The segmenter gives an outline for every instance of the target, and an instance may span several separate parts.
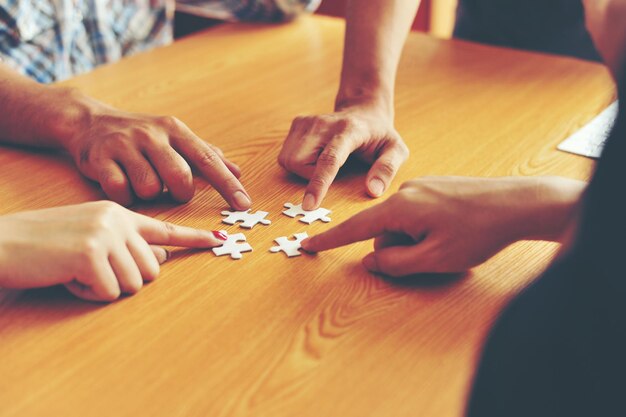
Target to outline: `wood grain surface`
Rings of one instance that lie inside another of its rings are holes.
[[[206,140],[221,147],[244,171],[243,180],[254,201],[254,209],[269,211],[273,225],[245,232],[254,250],[239,261],[214,257],[211,252],[176,252],[158,279],[136,295],[108,305],[81,302],[59,288],[20,292],[0,290],[0,416],[313,416],[459,416],[462,412],[484,336],[503,305],[542,271],[555,252],[553,244],[525,242],[513,245],[485,264],[460,277],[424,276],[394,282],[366,273],[359,261],[372,247],[368,242],[314,256],[291,258],[267,252],[276,237],[304,231],[316,233],[375,203],[364,195],[364,168],[351,165],[332,188],[323,206],[332,209],[332,223],[307,226],[280,214],[284,202],[300,202],[305,183],[285,173],[275,161],[293,116],[331,111],[340,71],[343,25],[339,20],[311,16],[283,26],[231,25],[208,31],[165,48],[130,58],[66,82],[104,101],[130,111],[176,115]],[[411,158],[398,175],[396,189],[404,180],[425,175],[472,175],[487,176],[551,174],[588,179],[592,169],[592,161],[557,151],[555,146],[614,100],[614,88],[606,71],[598,64],[412,35],[405,50],[397,86],[397,127],[411,148]],[[81,178],[66,155],[2,147],[0,151],[0,214],[103,198],[97,186]],[[134,207],[140,212],[186,225],[211,229],[222,228],[220,212],[226,206],[219,196],[200,179],[196,195],[190,204],[174,205],[165,200]]]

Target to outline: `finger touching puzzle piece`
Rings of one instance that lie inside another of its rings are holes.
[[[301,204],[297,205],[293,205],[292,203],[285,203],[284,206],[289,209],[282,212],[282,213],[290,217],[294,218],[300,215],[304,217],[299,219],[302,223],[310,224],[318,220],[327,223],[332,220],[327,216],[332,212],[330,210],[323,208],[319,208],[315,210],[309,211],[303,210]]]
[[[274,240],[279,246],[274,246],[269,250],[273,253],[283,252],[289,257],[301,256],[301,253],[299,250],[301,247],[301,242],[309,236],[305,231],[304,233],[299,233],[292,235],[296,238],[293,240],[291,240],[286,237],[279,237]]]
[[[255,212],[257,213],[250,213],[250,209],[245,211],[222,211],[221,214],[227,217],[222,220],[224,223],[232,225],[236,224],[237,222],[241,222],[240,226],[244,228],[251,229],[258,224],[268,225],[272,222],[264,217],[268,216],[268,212],[260,211]]]
[[[227,232],[222,230],[223,231],[219,231],[224,234],[227,238],[223,245],[212,249],[212,250],[216,256],[230,255],[232,259],[236,259],[237,260],[242,258],[242,253],[252,251],[252,247],[247,243],[245,235],[241,233],[229,235]]]

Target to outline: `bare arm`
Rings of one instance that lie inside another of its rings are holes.
[[[18,74],[8,67],[0,62],[0,126],[0,141],[22,145],[60,148],[71,134],[80,118],[83,111],[82,107],[73,102],[77,95],[68,89],[43,85]]]
[[[375,104],[392,119],[393,115],[393,102],[396,73],[402,50],[421,0],[365,1],[359,0],[349,0],[347,6],[345,44],[340,86],[336,102],[336,110],[366,102]]]
[[[91,98],[76,90],[39,84],[15,72],[7,66],[0,64],[0,142],[41,147],[63,148],[71,154],[79,170],[87,177],[100,183],[107,196],[118,203],[129,205],[135,197],[146,200],[152,199],[161,194],[166,186],[175,199],[182,202],[190,200],[194,193],[191,165],[207,179],[234,209],[243,210],[250,207],[250,198],[237,178],[240,174],[238,167],[226,159],[219,149],[207,143],[192,132],[184,123],[171,116],[156,116],[123,112]]]
[[[334,113],[321,115],[299,117],[294,120],[279,156],[279,163],[286,169],[309,180],[303,201],[303,207],[308,210],[319,207],[341,167],[352,153],[372,166],[365,180],[367,193],[373,197],[379,197],[387,190],[401,165],[408,158],[409,150],[394,127],[393,93],[397,68],[402,49],[419,4],[419,0],[349,0],[347,7],[347,25],[340,88],[336,98]]]

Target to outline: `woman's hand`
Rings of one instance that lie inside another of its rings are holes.
[[[554,177],[498,178],[494,179],[452,177],[426,177],[405,183],[397,193],[384,202],[360,213],[336,227],[302,242],[303,250],[318,252],[364,240],[375,238],[374,251],[364,258],[363,263],[368,270],[396,277],[428,272],[443,273],[464,271],[483,262],[513,242],[524,239],[559,240],[570,224],[585,186],[584,182]]]
[[[222,245],[221,234],[179,226],[156,220],[130,211],[112,202],[103,201],[14,214],[0,217],[0,286],[10,288],[32,288],[63,284],[75,295],[84,299],[96,301],[113,301],[123,293],[133,294],[141,289],[144,281],[154,280],[159,273],[160,265],[168,259],[166,250],[156,245],[180,246],[194,248],[207,248]]]

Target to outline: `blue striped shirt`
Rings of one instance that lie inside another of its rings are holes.
[[[115,61],[124,56],[171,43],[173,35],[173,0],[3,0],[0,4],[0,57],[3,62],[23,74],[43,83],[48,83],[65,79],[77,74],[86,72],[102,64]],[[315,9],[321,0],[207,0],[194,2],[199,6],[218,3],[223,10],[232,14],[232,20],[278,21],[289,18],[301,12]]]

